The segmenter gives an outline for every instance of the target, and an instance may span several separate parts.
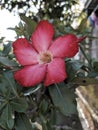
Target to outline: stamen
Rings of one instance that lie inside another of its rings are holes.
[[[43,64],[41,63],[47,63],[51,62],[52,58],[52,54],[50,52],[46,51],[47,52],[42,52],[39,54],[39,58],[38,59],[39,63]]]

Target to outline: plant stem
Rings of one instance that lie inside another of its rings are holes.
[[[80,45],[80,49],[83,54],[85,58],[88,62],[91,70],[93,69],[92,66],[91,61],[87,56],[82,46],[83,45]]]

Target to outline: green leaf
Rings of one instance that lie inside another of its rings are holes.
[[[0,84],[0,93],[3,97],[7,97],[8,98],[9,97],[10,89],[8,89],[8,82],[3,78],[1,83]]]
[[[41,125],[42,123],[43,130],[48,130],[47,125],[47,121],[44,116],[40,113],[39,117],[40,116]]]
[[[68,76],[68,77],[70,80],[74,78],[78,70],[82,68],[83,64],[76,60],[71,60],[73,61],[68,61],[66,64],[66,68]]]
[[[6,55],[8,55],[11,50],[12,44],[10,42],[7,44],[2,45],[4,46],[3,53]]]
[[[30,121],[26,115],[27,114],[21,113],[16,113],[15,120],[15,126],[16,130],[33,130],[32,126],[30,122]]]
[[[14,31],[15,31],[17,35],[17,38],[21,37],[19,36],[23,36],[27,35],[27,33],[24,26],[22,22],[20,22],[17,27],[16,25],[14,28],[7,28]]]
[[[4,79],[5,79],[7,83],[7,87],[8,85],[10,90],[13,94],[14,92],[14,95],[17,97],[19,97],[17,91],[16,83],[15,83],[12,72],[11,71],[8,71],[4,72],[3,76],[4,74]]]
[[[3,128],[8,130],[13,128],[14,124],[13,114],[11,106],[8,104],[3,110],[3,111],[0,117],[0,126]]]
[[[44,99],[43,99],[40,104],[39,108],[40,112],[44,114],[47,113],[48,108],[49,106],[48,102]]]
[[[18,64],[13,60],[8,59],[8,57],[0,56],[0,63],[4,65],[9,67],[12,66],[17,66]]]
[[[21,14],[20,17],[26,24],[26,28],[29,35],[30,37],[31,35],[35,29],[35,28],[37,24],[36,22],[28,17],[26,17],[26,16]]]
[[[96,72],[98,72],[98,61],[94,61],[93,63],[93,67]]]
[[[81,43],[80,45],[80,49],[84,57],[87,61],[91,70],[92,70],[92,60],[90,56],[91,55],[87,55],[89,54],[84,52],[86,52],[84,47]]]
[[[88,73],[88,77],[91,78],[96,78],[98,76],[98,72],[96,71],[92,71]]]
[[[75,114],[77,112],[76,109],[76,104],[74,103],[75,101],[75,97],[76,97],[74,93],[75,92],[73,92],[68,88],[67,88],[66,84],[62,83],[64,84],[58,84],[60,85],[55,84],[57,85],[51,85],[53,86],[49,87],[49,91],[53,102],[56,108],[57,107],[64,115],[68,115]]]
[[[11,101],[11,105],[14,111],[21,112],[26,112],[26,111],[28,107],[28,106],[27,102],[25,98],[16,98]]]
[[[2,111],[6,105],[8,103],[4,102],[0,104],[0,111]]]

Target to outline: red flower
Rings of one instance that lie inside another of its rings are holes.
[[[31,37],[31,43],[24,38],[20,38],[16,40],[13,44],[13,49],[14,53],[16,56],[16,58],[23,67],[23,68],[19,70],[14,73],[14,77],[18,83],[19,82],[22,85],[26,87],[33,86],[38,84],[42,82],[44,82],[44,85],[47,86],[51,84],[60,82],[67,78],[66,69],[65,64],[63,58],[69,57],[69,58],[74,56],[78,51],[78,42],[82,41],[81,40],[81,38],[79,39],[74,35],[72,34],[61,36],[57,38],[53,41],[52,39],[54,34],[54,30],[52,25],[47,21],[40,21],[37,26],[34,32]]]

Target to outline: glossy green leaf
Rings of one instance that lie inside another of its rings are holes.
[[[96,62],[93,62],[93,67],[96,72],[98,72],[98,61],[94,61]]]
[[[88,73],[88,77],[91,78],[96,78],[98,76],[98,72],[96,71],[92,71]]]
[[[51,130],[53,129],[51,128],[55,123],[56,125],[56,118],[55,114],[56,116],[55,112],[56,114],[56,109],[54,109],[52,108],[50,113],[48,122],[47,123],[49,129],[49,126]]]
[[[14,124],[13,114],[11,106],[8,104],[3,110],[3,111],[0,118],[0,126],[5,129],[10,130],[13,128]]]
[[[92,70],[92,60],[90,56],[90,55],[87,54],[83,45],[81,43],[80,45],[80,49],[84,57],[87,61],[91,70]]]
[[[17,35],[17,38],[21,37],[19,36],[23,36],[27,35],[27,33],[24,26],[22,22],[19,22],[18,26],[15,26],[15,28],[7,28],[14,31],[15,31]]]
[[[9,67],[13,66],[17,66],[18,65],[14,60],[10,60],[8,57],[0,56],[0,63],[4,65]]]
[[[20,17],[26,24],[26,28],[29,35],[30,37],[31,35],[35,29],[35,28],[37,24],[36,22],[28,17],[27,17],[24,15],[20,15]]]
[[[27,114],[21,113],[16,113],[15,120],[15,130],[34,130],[32,127],[31,123],[30,122],[30,121],[26,115]]]
[[[16,98],[11,101],[11,105],[14,111],[21,112],[26,112],[26,111],[28,107],[28,106],[27,102],[25,98]]]
[[[47,121],[44,116],[40,113],[39,117],[40,115],[40,119],[43,129],[44,130],[48,130],[47,123]]]
[[[8,55],[11,50],[12,44],[10,42],[7,44],[2,45],[4,46],[3,52],[1,52],[5,54],[3,55]]]
[[[0,104],[0,112],[3,110],[7,103],[6,102],[4,102]],[[1,97],[0,97],[1,98]],[[1,100],[2,100],[2,99]]]
[[[4,74],[4,80],[5,78],[7,85],[7,89],[8,87],[10,91],[17,97],[19,97],[17,91],[17,89],[15,81],[13,77],[13,75],[11,71],[8,71],[4,72],[3,76]]]
[[[43,99],[40,104],[39,109],[41,113],[45,114],[46,113],[48,109],[48,105],[49,105],[47,101],[44,99]]]
[[[53,86],[49,87],[49,91],[53,102],[55,106],[56,107],[65,115],[69,115],[73,114],[77,112],[76,109],[75,99],[75,95],[74,92],[73,92],[68,88],[67,88],[66,84],[62,83],[64,84],[58,84],[60,85],[55,84],[57,85],[51,85]]]
[[[66,64],[66,68],[68,76],[68,77],[70,80],[74,78],[78,70],[82,68],[83,64],[84,63],[81,63],[77,60],[71,60],[73,61],[68,61]]]
[[[2,79],[2,82],[0,84],[0,94],[5,97],[9,97],[8,96],[10,92],[9,91],[11,90],[9,90],[7,85],[9,84],[7,84],[8,82],[7,83],[5,79]]]

